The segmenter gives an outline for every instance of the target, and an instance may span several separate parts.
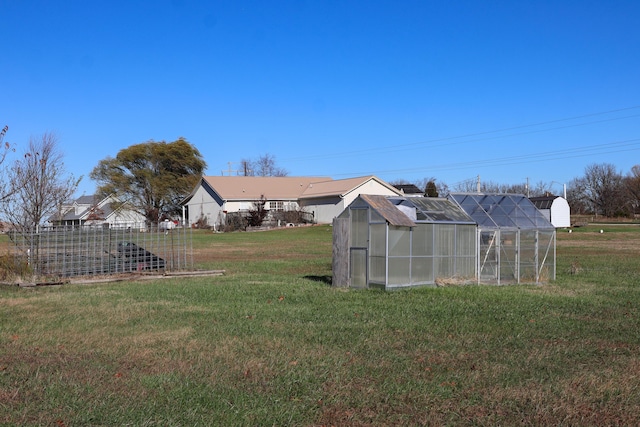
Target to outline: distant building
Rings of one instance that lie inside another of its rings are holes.
[[[138,226],[145,222],[145,217],[132,209],[127,204],[123,204],[114,196],[109,196],[105,198],[100,198],[95,195],[84,195],[75,200],[63,205],[60,213],[52,216],[47,221],[49,225],[56,226],[67,226],[100,225],[107,224],[112,227]]]
[[[248,212],[253,206],[255,202],[263,198],[266,202],[264,208],[272,212],[301,210],[308,213],[314,223],[329,223],[347,207],[359,194],[370,194],[390,196],[401,196],[401,192],[389,184],[374,176],[368,176],[338,180],[325,177],[256,177],[234,176],[205,176],[191,193],[182,203],[188,210],[188,223],[194,224],[201,220],[210,225],[223,224],[227,214]]]
[[[400,191],[401,191],[403,196],[408,197],[423,197],[425,192],[413,184],[397,184],[393,186]]]
[[[550,195],[552,196],[531,197],[530,200],[556,228],[563,228],[571,226],[570,211],[570,207],[566,199],[562,197]]]

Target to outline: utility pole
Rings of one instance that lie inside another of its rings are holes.
[[[226,170],[221,171],[221,175],[224,176],[225,174],[225,172],[227,172],[227,176],[231,176],[232,173],[235,172],[237,176],[238,170],[233,170],[232,168],[232,164],[236,162],[227,162],[228,164],[228,170],[224,171]]]
[[[481,193],[481,184],[480,175],[478,175],[477,178],[477,193]]]

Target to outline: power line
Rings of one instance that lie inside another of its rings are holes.
[[[640,114],[635,114],[621,117],[617,117],[580,123],[535,130],[504,135],[498,135],[486,138],[466,139],[485,135],[498,134],[503,132],[540,126],[592,117],[621,112],[640,108],[640,105],[634,106],[594,113],[540,122],[524,125],[502,128],[495,130],[478,132],[455,136],[435,139],[414,143],[400,144],[349,151],[320,154],[283,159],[283,161],[295,162],[296,161],[338,158],[365,154],[384,153],[415,149],[416,147],[431,148],[491,140],[499,138],[503,138],[550,131],[593,124],[638,117]],[[451,142],[459,139],[465,139],[467,140],[452,143]],[[435,145],[433,143],[443,143]]]
[[[594,145],[578,148],[572,148],[539,153],[533,153],[522,155],[471,161],[467,162],[453,163],[441,165],[430,165],[426,167],[371,171],[355,173],[339,174],[333,176],[356,176],[374,174],[408,173],[426,171],[445,171],[496,166],[501,166],[507,164],[523,164],[590,156],[596,154],[607,154],[630,151],[640,150],[640,138],[621,141]]]

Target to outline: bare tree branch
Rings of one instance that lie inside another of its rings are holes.
[[[2,211],[9,221],[23,230],[29,229],[42,224],[46,218],[58,212],[61,205],[73,195],[81,179],[76,179],[65,171],[62,154],[59,150],[57,137],[51,133],[46,133],[38,138],[32,137],[29,142],[29,146],[22,158],[17,159],[8,173],[10,180],[10,193],[2,205]]]

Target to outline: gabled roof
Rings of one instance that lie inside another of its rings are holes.
[[[98,195],[83,195],[78,198],[71,203],[73,203],[77,205],[91,205],[96,204],[101,201],[100,200],[97,196]]]
[[[387,188],[395,193],[399,195],[401,194],[399,190],[372,175],[371,176],[367,176],[337,180],[329,180],[310,183],[309,187],[304,191],[300,198],[303,199],[315,198],[331,196],[338,196],[343,197],[347,194],[357,189],[368,182],[372,180]]]
[[[67,209],[60,220],[63,221],[87,220],[94,212],[99,219],[106,219],[116,211],[114,202],[118,200],[113,196],[108,196],[101,200],[97,195],[84,195],[72,202],[71,206],[67,206]],[[47,220],[52,221],[58,221],[57,215],[53,215]],[[76,214],[78,206],[80,208],[79,212]]]
[[[334,196],[342,197],[372,180],[400,195],[398,190],[374,176],[368,176],[336,180],[326,177],[256,177],[234,176],[204,176],[200,184],[205,185],[217,194],[221,199],[238,201],[243,200],[258,200],[263,196],[268,200],[295,200]],[[195,189],[182,203],[188,202],[195,193]]]
[[[269,200],[297,200],[308,187],[311,183],[327,181],[331,179],[326,177],[256,177],[234,176],[206,176],[202,178],[223,200],[258,200],[263,196]]]

